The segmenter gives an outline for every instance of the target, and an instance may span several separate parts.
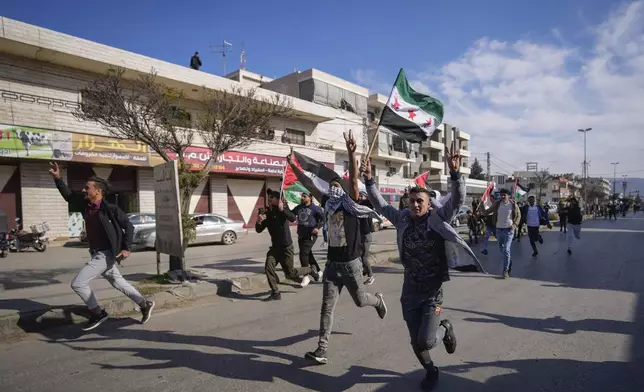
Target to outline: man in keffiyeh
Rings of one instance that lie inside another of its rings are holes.
[[[293,162],[290,155],[286,158],[299,181],[323,205],[327,221],[329,238],[328,245],[327,263],[325,267],[320,329],[318,348],[314,351],[305,353],[307,358],[322,364],[328,363],[327,353],[335,306],[342,288],[346,286],[355,303],[359,307],[370,306],[376,308],[379,318],[384,319],[387,313],[387,309],[381,293],[373,295],[366,292],[363,280],[361,219],[371,219],[378,216],[376,212],[366,206],[361,205],[356,202],[358,198],[358,172],[355,158],[356,142],[350,131],[348,136],[344,135],[349,156],[349,168],[351,187],[349,194],[342,188],[340,176],[330,181],[328,189],[324,190],[318,189],[314,182],[299,169]]]

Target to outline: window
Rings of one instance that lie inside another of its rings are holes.
[[[440,155],[438,152],[430,152],[430,160],[433,161],[437,162],[441,162]]]
[[[223,221],[219,218],[215,216],[210,215],[206,215],[205,217],[204,215],[204,222],[207,224],[216,224],[223,223]]]
[[[349,169],[349,161],[344,161],[343,164],[343,173],[347,172]]]
[[[191,123],[191,113],[184,109],[174,106],[173,105],[170,109],[170,115],[171,119],[175,120],[182,123]]]
[[[288,139],[288,143],[292,144],[305,145],[305,132],[291,129],[286,129],[284,133],[285,137]]]
[[[155,221],[155,216],[153,215],[149,215],[145,214],[143,215],[132,215],[129,217],[129,221],[134,225],[141,224],[154,223]]]
[[[368,113],[368,121],[370,122],[374,122],[375,120],[375,113],[370,111]]]
[[[428,161],[428,157],[427,154],[423,154],[423,162],[424,162]]]
[[[393,151],[405,153],[407,151],[404,140],[398,136],[394,135],[392,135],[392,143]]]

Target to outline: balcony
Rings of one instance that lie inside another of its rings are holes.
[[[469,150],[461,149],[460,148],[459,153],[460,155],[466,157],[471,157],[471,152]]]
[[[431,160],[427,160],[429,161],[425,161],[421,162],[420,169],[423,171],[427,171],[432,169],[443,170],[444,170],[444,163],[439,161]]]
[[[423,149],[428,148],[431,150],[435,150],[444,151],[445,146],[444,143],[429,139],[429,143],[425,142],[423,142],[422,147]]]

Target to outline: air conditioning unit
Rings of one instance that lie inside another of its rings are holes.
[[[391,166],[392,164],[393,163],[389,160],[386,160],[385,162],[385,166]]]

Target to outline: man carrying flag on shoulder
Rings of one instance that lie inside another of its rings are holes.
[[[342,187],[343,180],[333,171],[307,157],[295,152],[287,157],[289,165],[299,181],[323,206],[328,228],[329,236],[327,262],[323,277],[323,294],[318,347],[304,356],[322,365],[328,362],[327,353],[333,320],[334,311],[341,291],[345,287],[358,307],[373,306],[382,320],[387,316],[387,308],[381,293],[371,295],[365,291],[362,260],[362,219],[372,219],[378,216],[376,212],[365,206],[357,203],[359,186],[355,157],[356,143],[350,131],[345,137],[349,158],[349,168],[350,178],[349,195]],[[309,178],[304,171],[315,175],[315,179]],[[324,183],[328,184],[326,189],[322,188]]]
[[[443,343],[448,354],[453,354],[456,349],[457,341],[452,323],[447,319],[440,319],[443,297],[442,283],[450,280],[448,269],[457,267],[452,258],[448,257],[446,250],[448,243],[453,243],[462,248],[472,259],[467,263],[474,266],[479,272],[483,269],[467,244],[449,224],[462,205],[465,195],[465,183],[459,172],[461,156],[446,149],[451,179],[451,197],[441,205],[430,211],[430,206],[433,202],[427,189],[419,187],[412,188],[410,192],[410,204],[408,209],[399,210],[388,204],[380,194],[371,173],[371,166],[368,160],[363,164],[362,169],[365,183],[370,200],[377,210],[393,223],[397,230],[397,240],[401,263],[404,267],[404,280],[401,299],[403,313],[410,335],[413,351],[427,372],[421,384],[423,390],[432,390],[438,379],[438,370],[435,366],[430,355],[430,350]]]

